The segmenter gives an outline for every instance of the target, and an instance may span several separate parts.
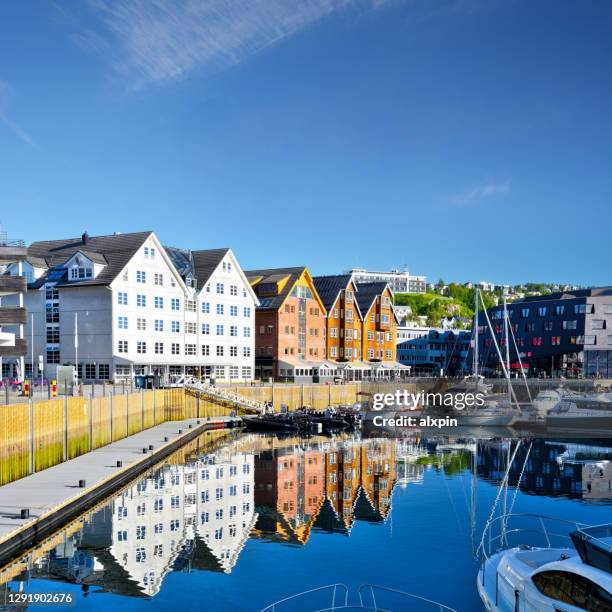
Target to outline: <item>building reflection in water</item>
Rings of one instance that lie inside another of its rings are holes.
[[[237,437],[220,434],[206,443],[192,445],[114,497],[110,502],[53,536],[24,559],[0,572],[0,583],[38,578],[48,578],[82,585],[85,594],[92,590],[144,598],[156,596],[168,572],[201,570],[230,573],[249,537],[298,546],[306,545],[313,532],[349,535],[357,521],[384,523],[390,515],[393,488],[423,484],[426,469],[443,470],[447,477],[466,471],[497,483],[503,479],[509,455],[510,440],[427,440],[361,439],[352,435],[299,439],[248,435]],[[509,485],[537,495],[578,497],[595,501],[612,499],[612,447],[533,440],[523,442],[510,469]]]
[[[519,449],[514,461],[509,469],[509,486],[514,487],[519,486],[520,490],[531,494],[551,496],[563,496],[593,501],[609,501],[612,497],[612,447],[552,441],[538,439],[531,441],[525,441]],[[503,478],[507,468],[509,440],[493,440],[478,442],[478,473],[480,477],[499,483]]]
[[[142,598],[153,597],[158,593],[167,574],[172,571],[204,570],[230,573],[247,539],[253,537],[298,545],[306,544],[313,530],[349,534],[355,520],[382,522],[388,517],[391,506],[391,495],[396,479],[396,442],[387,440],[360,440],[354,437],[298,439],[243,436],[214,451],[197,453],[172,461],[147,475],[125,489],[102,508],[85,517],[76,528],[59,533],[40,553],[4,572],[4,580],[38,578],[48,578],[82,585],[86,595],[92,590]]]

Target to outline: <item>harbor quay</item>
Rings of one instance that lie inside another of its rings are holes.
[[[163,423],[69,460],[4,485],[0,487],[0,563],[8,559],[16,550],[28,546],[49,534],[76,514],[93,505],[109,493],[207,430],[223,428],[232,425],[237,419],[230,417],[209,417],[200,419],[195,418]]]

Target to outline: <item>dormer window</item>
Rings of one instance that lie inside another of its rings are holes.
[[[73,265],[70,268],[70,280],[80,280],[92,278],[92,268],[88,266],[82,261],[80,257],[75,258]]]

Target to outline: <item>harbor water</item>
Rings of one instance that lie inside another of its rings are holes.
[[[456,610],[471,612],[484,609],[476,590],[477,550],[488,517],[504,512],[544,514],[592,525],[612,521],[612,445],[600,440],[451,436],[428,437],[416,432],[406,439],[362,439],[356,434],[304,438],[210,431],[46,540],[33,546],[0,571],[0,585],[5,601],[10,593],[70,593],[70,609],[133,610],[203,609],[237,611],[260,610],[273,602],[328,584],[346,585],[349,602],[357,602],[360,585],[378,585],[436,600]],[[323,590],[279,604],[276,610],[311,610],[331,606],[331,590]],[[402,595],[390,593],[389,610],[430,610]],[[508,486],[499,488],[507,474]],[[511,451],[515,460],[508,466]]]

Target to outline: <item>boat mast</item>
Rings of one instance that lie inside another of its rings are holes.
[[[511,402],[511,397],[510,362],[509,335],[509,325],[507,303],[507,298],[505,289],[504,288],[503,299],[504,325],[506,362],[506,367],[508,375],[508,398]]]
[[[479,326],[478,319],[479,297],[479,289],[476,285],[475,294],[475,308],[473,337],[474,344],[473,357],[473,374],[475,378],[478,374],[478,361],[479,357],[478,353],[479,349]]]

